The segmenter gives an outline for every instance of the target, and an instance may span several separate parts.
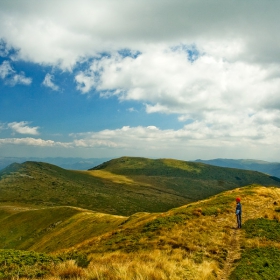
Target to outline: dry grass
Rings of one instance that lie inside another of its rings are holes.
[[[54,268],[52,272],[53,276],[54,276],[58,277],[62,279],[69,278],[80,278],[84,276],[85,276],[85,270],[80,267],[78,267],[74,260],[70,260],[65,262],[57,264]]]
[[[176,249],[171,251],[164,251],[156,250],[148,252],[143,252],[135,254],[129,254],[121,252],[117,252],[104,255],[93,255],[92,260],[88,267],[84,269],[80,268],[72,261],[70,261],[57,265],[52,272],[52,277],[45,278],[49,280],[67,279],[80,279],[103,280],[107,279],[114,280],[153,280],[166,279],[178,280],[182,279],[199,280],[207,280],[216,279],[216,275],[218,271],[218,267],[214,261],[204,261],[201,263],[195,263],[192,259],[188,257],[185,251],[180,249]]]
[[[130,254],[119,252],[103,255],[99,255],[97,254],[92,256],[93,259],[87,268],[79,268],[74,261],[69,261],[56,265],[51,272],[52,274],[42,279],[51,280],[73,279],[78,280],[141,280],[165,280],[169,279],[176,280],[186,279],[193,280],[215,280],[219,269],[214,261],[209,261],[205,260],[199,264],[190,259],[185,251],[180,249],[176,249],[171,251],[164,251],[156,250],[148,252],[143,252],[135,254]],[[22,280],[27,280],[30,278],[20,278]],[[12,278],[15,280],[19,278]]]

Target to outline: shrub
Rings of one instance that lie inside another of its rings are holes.
[[[0,278],[9,279],[15,277],[28,277],[32,278],[37,277],[42,277],[47,274],[48,274],[53,265],[62,261],[58,258],[54,257],[41,253],[37,253],[29,251],[11,250],[0,250]]]
[[[247,220],[243,227],[244,228],[246,232],[246,236],[249,238],[261,237],[265,237],[267,239],[274,241],[279,241],[280,237],[280,223],[276,220],[271,220],[264,218],[261,218],[257,219]]]
[[[259,248],[249,249],[243,252],[240,262],[230,276],[230,280],[239,280],[243,279],[260,280],[265,280],[280,279],[280,250],[273,247],[267,247],[263,248]]]

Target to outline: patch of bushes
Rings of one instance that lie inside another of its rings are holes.
[[[258,280],[265,280],[280,279],[280,250],[276,248],[272,247],[266,247],[260,248],[249,249],[243,252],[240,262],[230,276],[230,280],[239,280],[243,279]]]
[[[280,239],[280,223],[276,220],[271,220],[263,218],[247,220],[243,227],[245,229],[247,238],[264,237],[269,240],[275,241],[279,241]]]
[[[165,229],[170,229],[176,224],[182,224],[188,217],[189,216],[181,215],[176,215],[172,216],[160,217],[146,224],[143,229],[143,232],[151,232],[159,230],[164,228]]]
[[[1,249],[0,252],[0,278],[5,279],[10,279],[14,277],[22,277],[37,278],[42,277],[47,274],[48,274],[52,267],[56,264],[62,261],[60,258],[51,256],[46,254],[33,252],[29,251],[11,250],[7,250]]]

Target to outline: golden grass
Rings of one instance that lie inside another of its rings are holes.
[[[149,252],[131,253],[116,252],[104,255],[98,254],[91,256],[92,260],[88,267],[83,269],[78,267],[74,261],[68,261],[55,266],[52,272],[52,276],[44,279],[53,280],[63,279],[67,278],[72,279],[111,280],[163,280],[167,279],[178,280],[184,279],[197,280],[207,280],[216,279],[218,268],[214,261],[204,261],[201,263],[195,263],[192,259],[188,258],[185,251],[180,249],[174,249],[176,250],[168,251],[154,250]]]
[[[84,171],[84,172],[89,174],[95,177],[96,177],[109,180],[113,182],[113,183],[122,184],[135,184],[135,182],[131,179],[125,176],[121,175],[114,174],[108,171],[100,170],[91,170],[87,171]]]

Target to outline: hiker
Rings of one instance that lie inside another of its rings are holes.
[[[237,224],[237,228],[241,228],[241,221],[242,209],[240,201],[240,199],[238,196],[236,199],[236,210]]]

